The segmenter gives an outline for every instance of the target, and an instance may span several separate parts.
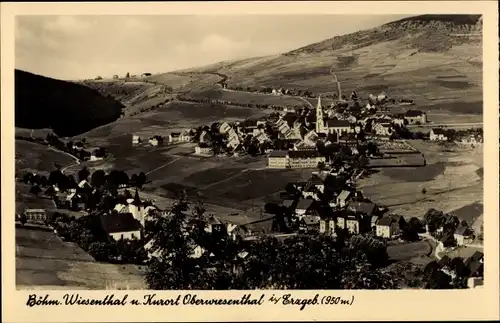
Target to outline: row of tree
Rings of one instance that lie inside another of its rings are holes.
[[[154,249],[162,250],[161,255],[152,258],[147,268],[146,279],[150,289],[375,289],[396,288],[393,277],[377,268],[370,260],[377,259],[384,255],[385,244],[376,243],[370,238],[358,238],[354,241],[320,236],[298,236],[281,241],[274,238],[263,238],[255,241],[233,240],[228,238],[227,234],[210,235],[203,230],[206,225],[206,219],[201,211],[195,217],[196,221],[185,234],[187,202],[180,201],[173,209],[171,218],[157,217],[149,234],[155,241]],[[193,245],[201,246],[206,250],[205,255],[199,258],[189,257]]]

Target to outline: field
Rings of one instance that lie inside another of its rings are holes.
[[[63,166],[71,164],[75,162],[73,158],[68,155],[43,145],[22,140],[15,140],[15,148],[16,172],[28,171],[35,172],[47,173],[55,169],[52,163],[57,163]]]
[[[187,129],[223,120],[230,121],[243,120],[252,117],[258,117],[263,116],[272,112],[272,110],[252,109],[252,108],[182,102],[171,102],[161,108],[132,117],[119,119],[115,122],[109,124],[98,128],[76,137],[77,138],[84,137],[95,145],[106,145],[113,144],[114,141],[121,141],[121,138],[128,136],[131,143],[131,135],[135,134],[146,137],[157,135],[168,135],[171,131],[175,131],[179,129]]]
[[[427,161],[427,166],[414,168],[385,168],[367,178],[360,179],[358,187],[364,194],[375,202],[387,205],[391,211],[409,217],[422,217],[430,207],[449,212],[477,203],[482,203],[483,191],[483,181],[479,170],[483,168],[482,153],[482,147],[473,150],[464,148],[445,149],[437,143],[418,141],[410,141],[412,145],[424,154]],[[425,187],[426,193],[421,192]]]
[[[430,241],[417,241],[417,242],[389,245],[387,248],[388,255],[390,260],[394,262],[401,261],[409,261],[413,260],[422,261],[426,259],[430,259],[433,248]]]
[[[62,241],[53,232],[30,228],[16,228],[16,285],[18,289],[30,289],[35,288],[56,289],[60,288],[69,289],[137,289],[145,288],[142,274],[139,268],[129,265],[116,265],[99,263],[74,244]]]
[[[202,99],[205,98],[209,98],[213,100],[217,100],[233,102],[237,102],[243,104],[263,104],[285,106],[295,106],[293,105],[302,106],[306,102],[298,97],[284,95],[280,96],[268,94],[233,91],[225,89],[215,89],[196,93],[193,97]],[[316,105],[316,100],[310,99],[309,100],[312,104]],[[332,101],[325,99],[323,104],[327,104]]]

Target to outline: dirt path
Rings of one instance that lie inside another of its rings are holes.
[[[146,173],[145,174],[145,175],[149,175],[154,172],[173,163],[182,158],[183,157],[178,157],[173,160],[152,170]]]

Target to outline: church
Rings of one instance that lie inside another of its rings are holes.
[[[316,108],[316,133],[330,134],[335,133],[338,138],[343,135],[354,132],[354,130],[349,121],[345,120],[341,120],[325,118],[321,101],[321,96],[318,96],[318,100]]]

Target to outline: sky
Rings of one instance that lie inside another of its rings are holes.
[[[106,16],[102,15],[82,16],[30,16],[16,16],[15,55],[15,68],[37,74],[64,80],[73,80],[116,75],[166,72],[187,68],[201,66],[222,61],[283,53],[306,45],[336,36],[371,28],[406,16],[400,15],[268,15],[228,15],[210,16],[205,15],[191,16],[168,15],[156,16]]]

